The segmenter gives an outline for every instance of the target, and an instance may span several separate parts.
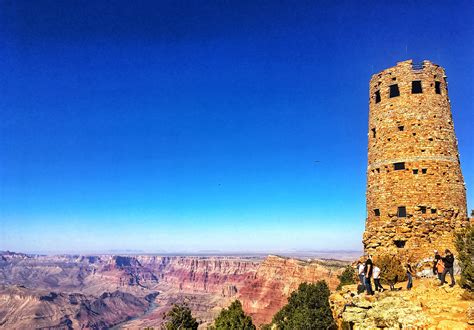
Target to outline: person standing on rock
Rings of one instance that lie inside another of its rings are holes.
[[[436,267],[438,278],[441,282],[442,280],[442,274],[444,270],[445,269],[444,264],[441,258],[436,262]]]
[[[371,286],[371,279],[373,275],[373,264],[370,255],[369,255],[367,260],[366,260],[364,269],[365,279],[365,283],[366,290],[368,295],[373,295],[374,293]]]
[[[406,270],[408,279],[407,286],[407,290],[411,290],[411,289],[413,286],[413,273],[414,273],[412,268],[410,264],[408,262],[406,265]]]
[[[434,250],[435,256],[434,256],[433,273],[434,275],[438,275],[438,278],[440,278],[440,275],[437,269],[438,269],[438,264],[441,259],[441,257],[437,250]]]
[[[365,288],[365,276],[364,272],[365,264],[363,262],[359,262],[358,265],[358,274],[361,285],[362,286]]]
[[[384,290],[384,289],[380,283],[380,272],[381,272],[380,268],[376,265],[374,265],[373,268],[373,275],[375,290],[381,292],[385,291]]]
[[[452,287],[455,285],[454,272],[453,265],[454,267],[454,257],[450,250],[446,249],[445,252],[445,257],[441,258],[444,264],[444,269],[441,276],[441,285],[446,284],[445,278],[447,273],[450,273],[451,278],[451,282],[450,286]]]

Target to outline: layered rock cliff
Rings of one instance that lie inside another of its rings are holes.
[[[118,291],[110,293],[104,293],[98,297],[90,296],[78,293],[59,293],[16,286],[5,287],[3,285],[0,289],[0,327],[14,329],[49,328],[69,329],[76,328],[98,329],[107,328],[134,317],[142,315],[147,309],[154,296],[152,295],[145,298],[139,298],[131,294]]]
[[[342,271],[343,264],[337,262],[305,261],[274,256],[268,256],[262,263],[258,269],[254,278],[246,282],[238,294],[241,301],[245,312],[252,316],[254,323],[259,324],[269,323],[275,313],[285,305],[290,294],[298,288],[299,284],[306,282],[316,282],[320,280],[325,280],[331,289],[335,289],[339,282],[337,277]]]
[[[31,321],[31,326],[55,326],[73,322],[73,326],[92,324],[113,324],[131,317],[140,317],[123,326],[159,326],[163,319],[162,315],[173,303],[185,301],[191,306],[194,315],[206,324],[212,321],[221,309],[237,298],[241,300],[245,311],[253,317],[256,324],[268,323],[276,312],[287,303],[287,299],[300,283],[326,280],[332,289],[338,284],[337,276],[345,264],[328,261],[304,261],[274,256],[267,257],[263,262],[256,258],[220,257],[144,256],[113,256],[109,255],[89,256],[32,256],[8,253],[0,256],[0,284],[5,285],[3,299],[16,308],[21,305],[32,306],[31,309],[20,309],[14,313],[4,304],[0,304],[0,316],[3,315],[5,324],[13,325],[19,322],[23,325]],[[155,304],[160,305],[143,316],[143,311],[146,307],[147,296],[156,292],[160,293]],[[33,296],[14,300],[8,290],[15,285],[18,291],[31,290]],[[67,298],[77,294],[78,304],[95,313],[85,313]],[[51,300],[38,300],[38,296],[46,296],[52,291]],[[117,316],[112,318],[113,311],[113,306],[117,307]],[[131,303],[128,311],[126,303],[119,303],[123,300]],[[36,310],[35,318],[30,318],[32,310]],[[93,308],[106,304],[103,309]],[[62,319],[68,315],[76,315],[67,319]]]

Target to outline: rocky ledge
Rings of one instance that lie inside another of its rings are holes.
[[[373,296],[367,296],[363,293],[358,295],[356,285],[345,285],[342,290],[334,293],[330,297],[330,302],[333,313],[340,329],[374,329],[378,328],[393,329],[474,329],[474,304],[470,294],[456,285],[452,288],[446,285],[439,288],[438,281],[431,279],[421,279],[416,281],[413,289],[409,291],[403,289],[399,291],[385,291],[381,293],[377,293]],[[399,286],[405,288],[406,286],[399,284]]]

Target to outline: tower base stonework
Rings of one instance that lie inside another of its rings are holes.
[[[372,255],[378,255],[387,253],[394,254],[401,254],[412,257],[416,260],[421,260],[434,256],[433,250],[437,250],[443,253],[445,249],[456,251],[454,243],[455,239],[455,233],[464,227],[468,222],[468,218],[463,218],[458,209],[448,209],[444,210],[437,210],[436,214],[425,217],[418,215],[409,215],[401,221],[396,214],[391,214],[390,221],[381,225],[375,224],[376,228],[367,225],[363,238],[365,252]],[[405,243],[403,247],[398,247],[395,242]]]

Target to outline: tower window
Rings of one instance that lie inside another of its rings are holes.
[[[394,170],[404,170],[405,168],[405,163],[403,162],[398,162],[400,163],[396,163],[392,164],[394,165]]]
[[[398,84],[394,84],[389,86],[389,97],[391,98],[399,96],[400,94],[398,86]]]
[[[436,94],[441,94],[441,83],[439,81],[435,81],[435,90]]]
[[[372,133],[372,137],[375,138],[376,138],[376,128],[373,128],[371,129]]]
[[[376,91],[375,94],[375,103],[379,103],[381,100],[380,91]]]
[[[378,217],[379,215],[380,217],[380,210],[378,209],[374,209],[374,215]]]
[[[418,94],[422,93],[422,85],[421,81],[412,81],[412,94]]]
[[[427,210],[426,206],[420,206],[420,210],[422,214],[426,214],[426,210]]]
[[[400,131],[404,131],[404,126],[398,126],[398,130]]]
[[[397,215],[399,217],[406,217],[407,213],[406,212],[406,207],[404,206],[400,206],[399,208],[398,206]]]
[[[394,240],[394,243],[397,248],[404,248],[406,243],[406,240]]]
[[[431,208],[431,214],[435,214],[437,211],[437,209],[435,208]]]
[[[427,173],[427,169],[425,168],[422,169],[422,174],[426,174]]]
[[[418,174],[418,169],[413,169],[413,174],[416,174],[414,175]]]

